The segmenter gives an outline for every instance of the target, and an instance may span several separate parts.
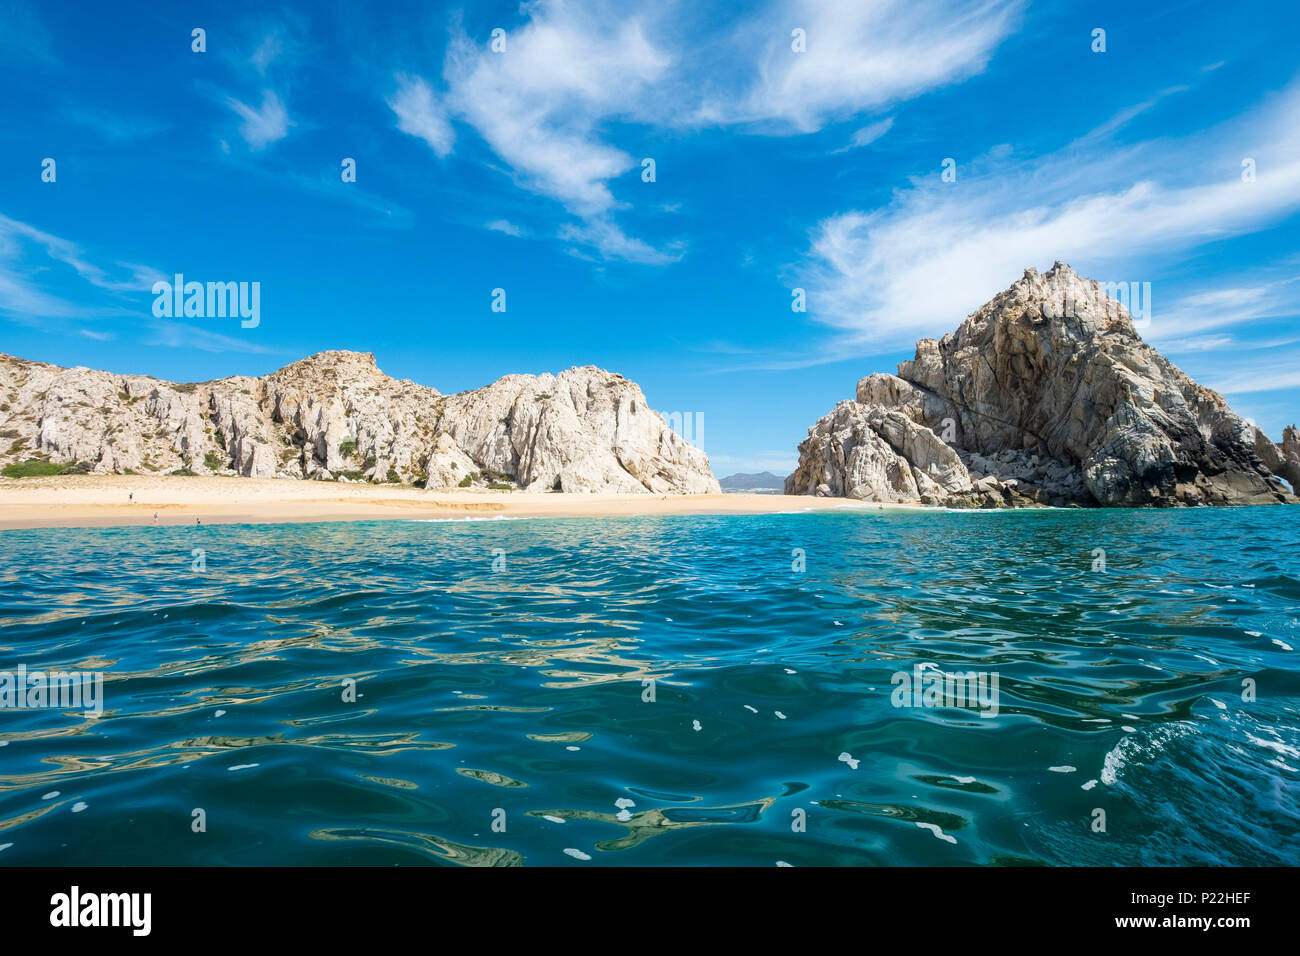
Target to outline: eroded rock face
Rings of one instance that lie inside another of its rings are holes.
[[[805,493],[888,502],[940,501],[949,495],[972,490],[971,480],[957,453],[929,430],[918,425],[899,411],[842,400],[833,411],[816,424],[801,449],[800,468],[786,482],[786,493],[794,493],[791,486],[810,489]]]
[[[1279,468],[1273,470],[1291,483],[1294,492],[1300,496],[1300,431],[1295,424],[1285,427],[1283,434],[1283,441],[1277,446],[1282,460]]]
[[[706,456],[667,427],[661,415],[650,409],[639,387],[619,376],[592,367],[573,368],[556,375],[509,375],[484,388],[447,398],[444,415],[448,433],[473,460],[512,476],[521,487],[534,491],[594,492],[717,493],[721,491],[709,468]]]
[[[882,486],[879,480],[855,480],[841,436],[845,422],[858,422],[885,439],[889,413],[903,418],[954,452],[974,492],[960,487],[962,475],[950,469],[931,500],[954,505],[1073,504],[1113,506],[1276,503],[1296,500],[1279,477],[1300,478],[1300,447],[1288,458],[1287,438],[1276,447],[1259,430],[1233,413],[1221,395],[1198,385],[1141,340],[1126,310],[1093,283],[1059,262],[1045,275],[1031,270],[941,340],[921,339],[913,359],[899,364],[898,375],[874,374],[857,383],[856,402],[842,403],[812,429],[800,448],[800,464],[786,482],[786,493],[838,494],[870,500],[897,501],[911,489],[906,484]],[[929,443],[902,447],[885,440],[905,464],[928,474],[935,457]],[[860,428],[850,436],[854,448],[872,446]],[[1294,429],[1289,429],[1292,448],[1300,444]],[[927,500],[918,482],[916,500]]]
[[[338,351],[316,354],[261,378],[237,377],[184,385],[81,368],[62,368],[0,355],[0,464],[40,457],[97,472],[170,472],[178,470],[266,477],[415,482],[434,489],[499,484],[535,491],[678,493],[719,493],[705,454],[672,431],[632,381],[594,367],[574,368],[556,375],[510,375],[482,389],[452,395],[383,374],[370,354]]]

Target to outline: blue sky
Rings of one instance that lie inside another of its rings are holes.
[[[1045,270],[1058,258],[1097,280],[1152,283],[1152,319],[1143,336],[1274,436],[1300,416],[1300,57],[1300,9],[1293,3],[848,2],[682,3],[266,4],[0,3],[0,351],[38,360],[186,380],[266,372],[323,348],[371,351],[384,371],[453,393],[509,374],[597,364],[639,381],[655,409],[703,415],[702,443],[720,476],[739,470],[790,471],[807,428],[872,371],[892,371],[920,336],[940,336],[1029,267]],[[151,284],[179,272],[191,280],[260,282],[262,319],[255,329],[228,318],[157,319]],[[791,311],[792,288],[806,289],[807,312]],[[356,182],[342,182],[342,159],[356,160]],[[494,288],[506,289],[506,312],[491,311]],[[205,29],[206,53],[192,51],[192,29]],[[655,182],[643,181],[643,158],[655,160]],[[947,158],[956,160],[956,182],[940,177]],[[44,159],[55,159],[55,181],[42,181]]]

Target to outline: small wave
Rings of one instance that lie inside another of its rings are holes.
[[[1196,725],[1189,722],[1181,722],[1170,725],[1161,726],[1141,735],[1135,729],[1119,741],[1117,745],[1105,755],[1099,778],[1107,787],[1116,784],[1120,776],[1130,764],[1150,760],[1157,756],[1171,740],[1179,736],[1196,731]]]

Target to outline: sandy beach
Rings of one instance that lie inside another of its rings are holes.
[[[878,505],[828,498],[741,493],[709,495],[545,494],[481,491],[424,491],[410,486],[226,477],[88,475],[0,480],[0,530],[22,528],[151,525],[169,525],[202,523],[260,523],[507,516],[514,517],[562,517],[683,514],[743,514],[829,510],[878,510]]]

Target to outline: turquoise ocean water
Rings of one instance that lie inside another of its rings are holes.
[[[104,711],[0,709],[0,864],[735,865],[1300,864],[1300,508],[1230,510],[947,512],[73,529],[0,532],[0,670],[87,668],[104,672]],[[997,675],[997,716],[966,706],[895,706],[896,674]]]

